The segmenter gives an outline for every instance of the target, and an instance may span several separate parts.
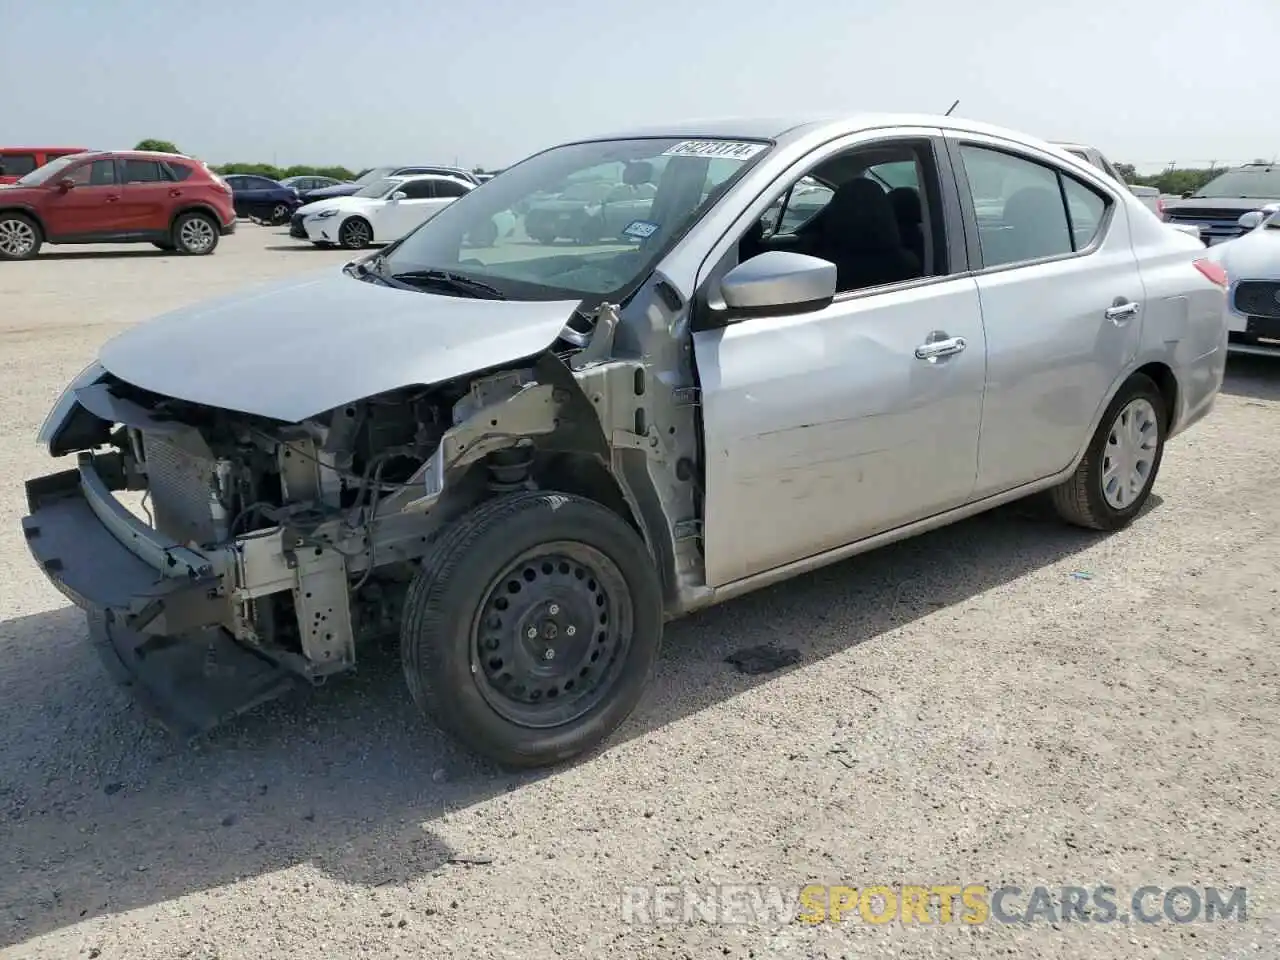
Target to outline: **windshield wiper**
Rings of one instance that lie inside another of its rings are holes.
[[[507,296],[495,287],[463,275],[441,270],[411,270],[392,274],[390,279],[408,283],[440,286],[478,298],[505,300]]]

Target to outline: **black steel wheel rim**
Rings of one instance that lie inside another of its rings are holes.
[[[471,673],[485,702],[506,721],[527,728],[543,729],[566,725],[584,716],[606,700],[623,673],[632,639],[634,612],[626,581],[617,565],[603,553],[584,543],[560,540],[525,551],[493,578],[484,592],[471,630]]]

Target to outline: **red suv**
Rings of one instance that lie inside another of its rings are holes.
[[[180,155],[137,151],[81,153],[53,160],[8,186],[0,186],[0,260],[21,260],[35,257],[43,243],[62,244],[149,242],[159,248],[194,255],[212,253],[220,237],[234,232],[236,222],[231,188],[202,162]]]

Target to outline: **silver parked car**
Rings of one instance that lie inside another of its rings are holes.
[[[1208,414],[1224,377],[1224,275],[1197,241],[1167,229],[1117,182],[1015,132],[943,117],[857,116],[843,121],[705,123],[568,143],[527,158],[379,253],[327,271],[177,311],[115,337],[58,400],[38,436],[53,456],[77,456],[74,468],[28,482],[27,544],[52,582],[85,611],[104,657],[175,728],[194,733],[288,688],[353,669],[361,642],[382,633],[398,634],[408,688],[427,716],[480,753],[517,767],[553,764],[600,744],[635,707],[653,671],[665,620],[1043,490],[1068,522],[1103,531],[1124,528],[1146,503],[1168,440]],[[556,185],[620,166],[662,168],[648,210],[613,236],[569,246],[542,245],[517,228],[477,251],[464,238],[494,217],[517,217]],[[788,217],[786,197],[804,198],[804,216]],[[148,520],[124,491],[146,491]]]

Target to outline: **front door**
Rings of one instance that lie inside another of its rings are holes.
[[[866,182],[851,189],[877,209],[873,217],[849,217],[850,229],[880,233],[848,241],[840,220],[823,224],[821,234],[773,238],[778,247],[806,245],[812,255],[845,260],[854,289],[842,289],[832,304],[817,311],[746,319],[693,335],[701,393],[705,471],[704,541],[708,582],[717,586],[861,540],[963,504],[974,491],[985,372],[985,336],[976,283],[946,251],[948,230],[960,230],[958,203],[944,204],[934,140],[863,144],[799,171],[829,185],[822,202],[837,196],[844,217],[851,172],[900,157],[918,164],[920,192],[930,225],[926,264],[907,251],[900,235],[890,224],[888,189],[868,198]],[[775,190],[779,197],[799,179],[790,175]],[[849,249],[865,251],[864,259],[848,255]],[[916,264],[905,275],[900,264]],[[859,160],[866,149],[877,155]]]
[[[50,239],[89,238],[123,232],[122,190],[118,180],[118,166],[114,159],[101,159],[72,166],[65,173],[65,178],[72,180],[75,186],[65,192],[56,186],[49,184],[50,198],[41,212]]]
[[[976,275],[987,336],[988,376],[979,459],[978,495],[989,495],[1053,475],[1070,466],[1089,439],[1094,420],[1139,347],[1145,291],[1132,247],[1127,212],[1114,187],[1087,182],[1051,159],[1011,149],[1005,142],[956,133],[950,147],[961,185],[976,222],[983,269]]]
[[[382,230],[376,230],[378,242],[393,242],[429,219],[449,201],[436,197],[435,182],[427,179],[405,181],[399,186],[396,192],[405,194],[402,199],[388,201],[381,212]]]

